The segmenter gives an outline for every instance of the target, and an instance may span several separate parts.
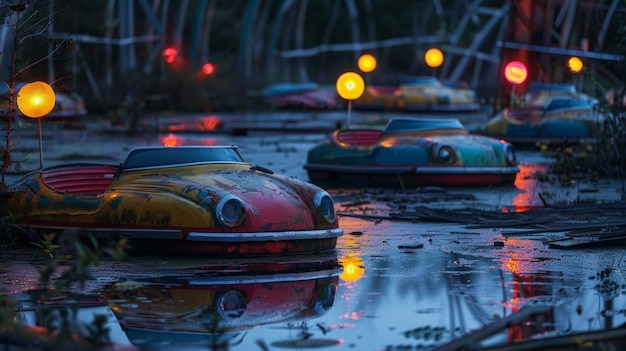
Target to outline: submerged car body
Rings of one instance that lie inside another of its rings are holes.
[[[265,326],[270,329],[291,323],[296,324],[310,323],[328,313],[333,307],[343,268],[335,251],[321,254],[243,258],[193,258],[169,260],[155,266],[146,265],[146,258],[126,258],[123,265],[99,271],[97,279],[102,284],[92,291],[71,291],[67,289],[39,288],[8,294],[7,298],[16,308],[16,330],[27,330],[30,343],[47,343],[50,334],[59,324],[61,311],[72,311],[78,320],[91,320],[94,314],[110,315],[108,325],[120,326],[127,340],[112,340],[111,348],[118,350],[204,350],[209,345],[220,345],[219,349],[238,346],[252,329]],[[5,348],[12,351],[14,338],[4,336],[16,334],[3,330]],[[89,349],[90,344],[79,344],[75,340],[70,349]],[[128,272],[133,272],[132,277],[128,277]],[[128,342],[135,346],[129,348]]]
[[[533,107],[519,108],[505,108],[488,121],[485,128],[485,134],[492,137],[503,138],[510,142],[518,144],[531,144],[539,142],[551,142],[574,139],[580,140],[590,138],[597,134],[598,124],[603,119],[601,114],[596,111],[595,103],[586,99],[553,98],[546,108]]]
[[[0,210],[15,214],[26,227],[50,230],[74,229],[104,238],[129,238],[135,250],[153,252],[192,253],[215,255],[253,255],[318,252],[335,249],[337,237],[343,233],[339,227],[330,195],[320,188],[294,178],[278,175],[268,170],[246,164],[235,146],[186,146],[182,147],[143,147],[132,149],[120,166],[93,164],[69,164],[33,171],[8,188],[0,203]]]
[[[136,346],[148,349],[169,347],[177,349],[185,348],[203,349],[212,341],[216,344],[238,345],[251,329],[264,325],[280,326],[289,323],[306,323],[325,315],[332,308],[339,283],[339,276],[342,270],[336,257],[321,257],[317,255],[305,255],[289,260],[277,258],[270,260],[258,258],[253,262],[239,260],[214,264],[205,261],[203,267],[186,268],[170,274],[114,282],[103,287],[102,295],[120,323],[130,342]]]
[[[404,78],[399,86],[366,86],[363,95],[353,102],[355,109],[383,110],[392,111],[478,111],[481,105],[477,103],[476,95],[474,91],[465,87],[448,83],[444,84],[435,77],[431,76],[418,76]]]
[[[429,185],[458,186],[500,184],[513,183],[519,170],[513,146],[505,141],[477,135],[471,135],[457,119],[411,118],[407,117],[390,119],[384,130],[368,129],[347,129],[335,131],[319,144],[309,150],[305,167],[311,180],[315,183],[322,184],[348,183],[390,187],[403,187]]]

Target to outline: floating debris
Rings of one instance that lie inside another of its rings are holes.
[[[404,244],[398,245],[398,248],[401,249],[416,249],[423,248],[425,244],[419,243],[415,244]]]
[[[432,222],[466,224],[465,229],[508,228],[500,234],[505,237],[544,234],[551,234],[550,241],[543,237],[550,248],[565,248],[586,247],[590,245],[617,244],[626,245],[626,201],[586,204],[561,205],[531,209],[521,212],[501,212],[472,209],[450,209],[432,208],[417,204],[428,203],[430,195],[440,201],[446,190],[429,188],[422,191],[415,191],[407,193],[394,193],[387,191],[375,191],[365,190],[355,194],[364,202],[370,203],[375,207],[361,212],[337,212],[341,215],[379,221],[386,220],[420,222]],[[382,206],[376,206],[376,202],[383,202],[389,208],[386,212]],[[494,246],[499,247],[504,245],[494,241]],[[455,195],[465,199],[465,194]],[[554,234],[562,236],[555,239]],[[348,209],[354,203],[349,203]]]

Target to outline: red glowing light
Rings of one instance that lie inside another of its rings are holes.
[[[170,64],[175,62],[174,61],[176,60],[177,54],[178,53],[176,48],[172,47],[167,47],[163,52],[163,56],[166,62]]]
[[[209,62],[206,62],[202,67],[202,71],[205,76],[209,76],[213,74],[215,71],[215,65]]]
[[[528,72],[526,66],[522,62],[516,61],[511,61],[505,66],[504,73],[505,77],[509,83],[514,84],[520,84],[524,82],[528,76]]]

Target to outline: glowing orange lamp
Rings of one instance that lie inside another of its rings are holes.
[[[361,56],[360,56],[357,63],[358,66],[361,71],[367,73],[371,72],[376,68],[377,64],[377,62],[374,56],[370,54],[365,54]]]
[[[512,84],[511,99],[514,107],[515,104],[515,90],[516,86],[525,82],[528,76],[528,72],[526,66],[522,62],[518,61],[512,61],[505,65],[504,72],[505,79]]]
[[[351,106],[352,100],[358,99],[362,95],[364,91],[365,84],[363,79],[358,73],[352,72],[346,72],[340,75],[336,83],[336,87],[337,91],[340,96],[348,101],[348,108],[347,125],[348,129],[350,125],[350,120]]]
[[[362,94],[364,90],[364,81],[362,77],[357,73],[353,72],[347,72],[340,75],[336,83],[337,93],[343,98],[347,100],[354,100],[359,98]]]
[[[432,68],[436,68],[441,66],[444,60],[444,55],[442,51],[440,49],[436,48],[431,48],[426,51],[424,58],[427,65]]]
[[[19,109],[25,116],[33,118],[39,118],[45,116],[54,108],[55,102],[55,93],[49,84],[40,81],[36,81],[25,85],[19,90],[17,98],[17,104]]]
[[[41,118],[51,112],[55,105],[55,94],[51,86],[45,82],[37,81],[24,85],[19,91],[17,97],[17,105],[22,114],[28,117],[38,119],[38,131],[40,158],[40,168],[43,168],[42,143]]]
[[[573,56],[568,59],[568,66],[569,70],[573,73],[579,73],[583,68],[583,63],[581,59],[579,57]]]

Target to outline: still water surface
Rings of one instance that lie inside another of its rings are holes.
[[[132,256],[121,262],[104,260],[93,272],[95,280],[88,284],[88,289],[101,295],[107,305],[81,309],[81,319],[89,322],[94,314],[107,314],[114,342],[150,349],[207,350],[212,343],[228,343],[228,350],[300,349],[349,350],[396,350],[409,345],[413,349],[434,349],[454,339],[510,316],[525,306],[540,308],[540,313],[492,336],[484,342],[489,345],[536,337],[615,327],[624,323],[626,306],[624,277],[620,269],[623,262],[623,252],[612,249],[556,252],[543,249],[539,243],[511,240],[502,249],[488,245],[493,238],[480,235],[451,235],[445,231],[449,226],[433,226],[417,231],[415,227],[390,223],[376,225],[350,220],[347,224],[360,231],[358,235],[348,234],[341,238],[336,252],[321,255],[286,257],[275,259],[215,260],[199,258]],[[24,312],[21,317],[33,324],[37,321],[36,312]],[[480,255],[466,254],[468,250],[477,251]]]

